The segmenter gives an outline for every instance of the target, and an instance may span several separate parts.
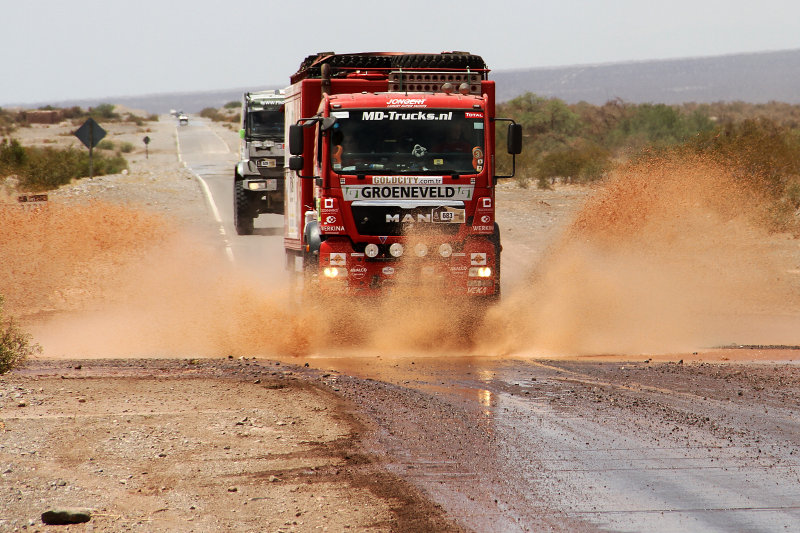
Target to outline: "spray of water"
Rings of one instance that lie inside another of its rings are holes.
[[[399,282],[395,290],[376,299],[341,298],[300,301],[290,287],[267,286],[255,282],[224,258],[216,243],[144,211],[97,202],[87,206],[52,206],[38,211],[0,208],[0,292],[5,298],[7,311],[22,318],[49,357],[217,357],[229,355],[386,354],[434,353],[558,355],[660,353],[735,342],[798,344],[800,297],[797,268],[773,247],[775,240],[758,228],[764,202],[723,168],[707,161],[670,159],[626,166],[590,199],[561,238],[543,258],[530,258],[537,266],[513,292],[505,293],[502,303],[485,314],[462,300],[449,299],[413,276]]]

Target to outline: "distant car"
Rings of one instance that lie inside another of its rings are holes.
[[[181,114],[178,116],[179,124],[182,125],[188,125],[188,116],[185,114]]]

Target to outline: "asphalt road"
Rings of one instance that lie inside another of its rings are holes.
[[[326,383],[352,403],[371,429],[364,443],[382,459],[387,469],[418,486],[464,528],[477,531],[800,531],[800,411],[800,376],[794,363],[737,365],[700,362],[703,356],[675,354],[673,362],[609,362],[463,357],[430,356],[391,358],[366,355],[358,357],[308,358],[312,370],[329,371]],[[282,275],[281,217],[258,218],[256,236],[238,237],[232,227],[232,172],[237,155],[206,123],[194,121],[178,130],[182,161],[206,184],[230,258],[247,268],[263,269],[265,275]],[[793,359],[792,352],[780,358]]]
[[[281,283],[287,280],[288,276],[283,266],[283,216],[262,213],[255,221],[254,235],[238,236],[233,225],[233,170],[240,157],[235,142],[239,139],[232,134],[224,137],[206,120],[193,117],[188,125],[178,127],[178,146],[179,156],[186,167],[195,174],[205,191],[211,214],[219,225],[219,230],[228,258],[240,268]]]

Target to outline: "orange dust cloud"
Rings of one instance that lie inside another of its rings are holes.
[[[730,343],[800,343],[800,278],[775,246],[775,239],[757,227],[764,208],[763,199],[742,185],[725,168],[698,158],[666,158],[625,166],[583,207],[561,241],[555,244],[521,289],[504,301],[489,317],[484,350],[496,353],[530,352],[551,355],[662,353]]]

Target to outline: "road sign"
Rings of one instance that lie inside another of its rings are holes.
[[[74,134],[87,148],[91,149],[97,145],[105,136],[106,132],[94,119],[90,117],[84,123]]]
[[[74,134],[83,144],[89,148],[89,178],[93,179],[93,149],[107,133],[94,119],[90,117],[84,123]]]
[[[149,159],[149,150],[148,146],[151,140],[149,136],[145,136],[143,139],[146,149],[146,158]]]

